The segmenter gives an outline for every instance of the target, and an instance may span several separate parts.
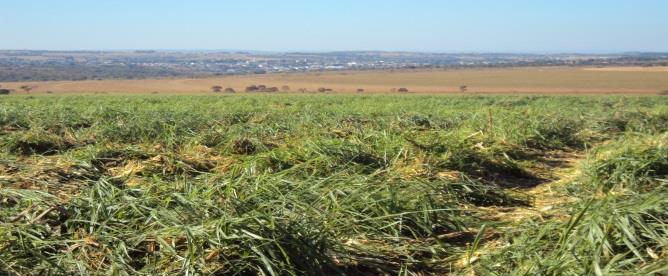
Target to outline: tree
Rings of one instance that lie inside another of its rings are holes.
[[[466,85],[462,85],[458,88],[461,90],[459,91],[463,93],[468,91],[468,86]]]
[[[399,88],[398,91],[400,93],[407,93],[410,91],[406,88]]]
[[[225,89],[224,92],[229,93],[236,93],[236,92],[233,88],[229,88],[229,87]]]
[[[357,88],[357,93],[363,93],[366,91],[364,89],[360,88],[358,90]]]
[[[255,92],[259,90],[259,88],[255,85],[251,85],[247,87],[246,87],[245,91],[248,92]]]
[[[13,90],[9,89],[1,89],[0,90],[0,95],[10,95],[8,94],[12,93]],[[2,87],[2,85],[0,85],[0,89]]]
[[[25,94],[27,94],[31,93],[29,92],[36,88],[35,86],[24,85],[19,88],[23,90],[27,93]]]
[[[219,85],[215,85],[211,87],[211,89],[212,91],[218,93],[216,92],[221,92],[223,88],[223,87]]]

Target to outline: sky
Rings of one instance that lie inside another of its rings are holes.
[[[660,0],[272,0],[64,0],[0,0],[0,49],[81,50],[127,50],[146,49],[169,50],[337,51],[362,50],[446,52],[565,53],[606,53],[636,51],[668,52],[668,0]]]

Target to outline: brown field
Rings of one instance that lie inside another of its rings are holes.
[[[627,67],[610,67],[588,68],[584,69],[586,70],[597,71],[620,72],[668,72],[668,66],[651,66],[645,67],[629,66]]]
[[[488,93],[511,94],[516,93],[539,94],[656,94],[668,89],[668,70],[664,67],[644,68],[634,67],[582,68],[546,68],[478,69],[454,70],[418,70],[308,73],[257,75],[194,79],[105,80],[97,81],[67,81],[12,83],[2,83],[3,87],[18,90],[21,85],[29,85],[37,87],[30,94],[43,94],[50,90],[53,94],[126,93],[148,93],[173,94],[188,93],[193,94],[210,93],[210,87],[214,85],[234,88],[237,92],[243,91],[246,86],[253,84],[281,87],[285,85],[289,86],[293,92],[303,89],[313,92],[322,87],[331,88],[334,92],[353,93],[359,88],[375,93],[387,93],[397,88],[406,87],[410,92],[425,93],[461,93],[459,89],[460,85],[468,85],[468,93]]]

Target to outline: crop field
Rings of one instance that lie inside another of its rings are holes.
[[[206,96],[182,95],[137,95],[0,96],[0,274],[31,275],[109,274],[114,275],[170,274],[191,275],[659,275],[668,272],[668,96],[544,96],[344,95],[214,94]],[[618,86],[613,81],[587,79],[577,87],[595,89]],[[657,82],[626,87],[632,89],[658,90],[668,78],[646,75]],[[541,87],[536,78],[527,74],[520,82],[528,87]],[[585,71],[589,74],[625,74],[629,72]],[[666,74],[662,72],[630,72],[636,74]],[[382,77],[394,87],[393,77]],[[451,84],[439,79],[435,86]]]
[[[466,94],[545,94],[549,95],[614,94],[623,94],[656,95],[668,91],[668,67],[616,67],[596,68],[574,67],[533,67],[525,68],[472,69],[448,70],[412,70],[331,72],[232,76],[216,78],[186,79],[99,80],[10,83],[2,83],[3,87],[15,89],[17,94],[27,94],[20,90],[21,85],[35,87],[30,93],[34,95],[44,94],[48,92],[58,94],[98,94],[102,93],[119,94],[207,94],[212,92],[211,87],[216,86],[233,89],[237,92],[243,92],[245,88],[251,85],[263,85],[280,88],[287,86],[286,92],[298,93],[304,91],[314,93],[320,88],[328,88],[337,93],[356,93],[358,89],[363,89],[365,93],[391,93],[405,87],[409,92],[422,93],[439,93],[462,94],[461,86],[466,86]]]

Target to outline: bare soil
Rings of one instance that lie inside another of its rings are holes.
[[[25,85],[36,87],[29,93],[36,95],[48,93],[59,94],[211,94],[213,85],[232,89],[242,94],[246,87],[252,85],[265,85],[269,87],[278,87],[289,86],[293,94],[302,91],[315,93],[322,88],[331,89],[333,93],[356,93],[361,88],[366,93],[397,93],[402,88],[406,88],[409,93],[464,94],[562,94],[571,95],[594,94],[626,94],[643,95],[658,94],[668,89],[668,67],[620,67],[598,68],[566,67],[528,68],[474,69],[450,70],[408,70],[386,71],[356,71],[233,76],[216,78],[186,79],[103,80],[37,82],[3,83],[3,88],[16,89],[16,94],[28,94],[18,88]],[[461,91],[461,86],[467,86],[466,92]]]

